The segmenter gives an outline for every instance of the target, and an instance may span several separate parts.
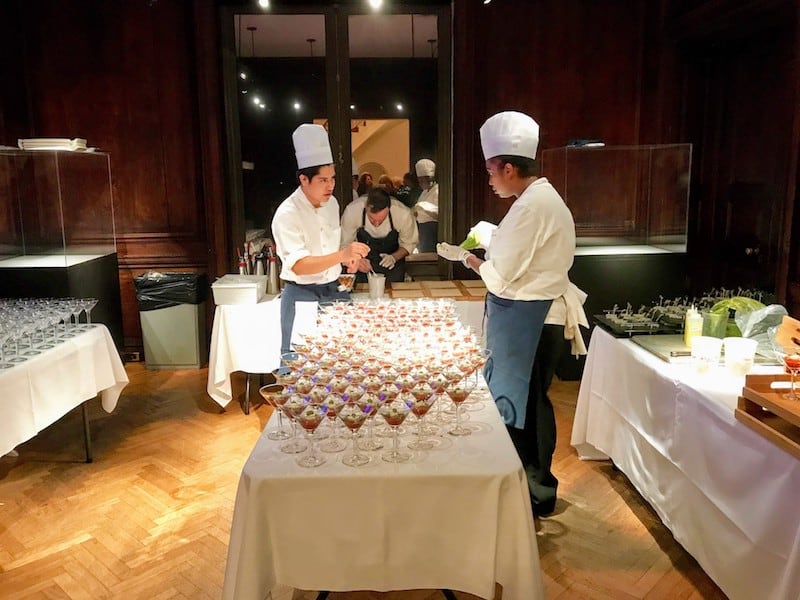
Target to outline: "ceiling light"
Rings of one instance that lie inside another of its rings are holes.
[[[252,99],[253,103],[257,105],[261,104],[262,103],[261,99],[257,96],[254,96]]]
[[[262,8],[266,9],[269,8],[270,5],[269,0],[258,0],[258,5]]]
[[[296,100],[293,104],[293,108],[296,110],[300,110],[301,106],[302,105],[298,102]]]
[[[491,4],[489,3],[493,0],[483,0],[483,4],[486,5]]]
[[[354,104],[350,104],[350,108],[351,110],[355,110],[355,108],[356,108]]]
[[[398,111],[403,111],[403,104],[399,103],[395,105]]]
[[[247,94],[248,92],[248,90],[246,89],[244,89],[242,90],[241,91],[242,94]]]
[[[247,76],[245,72],[240,72],[239,77],[240,75],[240,79],[245,80],[247,79]]]
[[[377,10],[377,9],[381,8],[382,4],[382,0],[369,0],[369,4],[372,8]]]

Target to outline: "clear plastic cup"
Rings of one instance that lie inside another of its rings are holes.
[[[723,340],[715,337],[707,336],[696,336],[692,338],[691,353],[697,371],[702,373],[707,372],[710,368],[719,364],[723,342]]]
[[[751,339],[739,337],[726,337],[723,341],[724,346],[725,364],[728,369],[737,376],[744,376],[750,372],[754,363],[757,346],[757,341]]]

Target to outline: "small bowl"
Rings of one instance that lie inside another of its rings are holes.
[[[341,273],[338,278],[338,291],[344,291],[351,292],[353,288],[355,281],[355,274],[347,273]]]

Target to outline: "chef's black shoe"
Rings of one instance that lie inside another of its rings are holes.
[[[553,513],[555,509],[555,499],[542,503],[538,503],[534,502],[532,505],[533,511],[534,516],[539,517],[544,517],[549,515]]]

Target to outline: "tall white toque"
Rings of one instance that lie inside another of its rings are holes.
[[[433,160],[427,159],[420,159],[415,165],[415,170],[417,177],[434,177],[435,173],[435,168],[436,166]]]
[[[328,135],[324,127],[316,124],[301,124],[294,132],[292,136],[293,143],[298,166],[298,170],[322,165],[328,165],[333,163],[332,153],[330,147]]]
[[[539,126],[534,119],[523,113],[512,111],[506,111],[493,115],[480,127],[480,136],[483,153],[486,160],[502,155],[517,156],[535,159],[539,141]]]

